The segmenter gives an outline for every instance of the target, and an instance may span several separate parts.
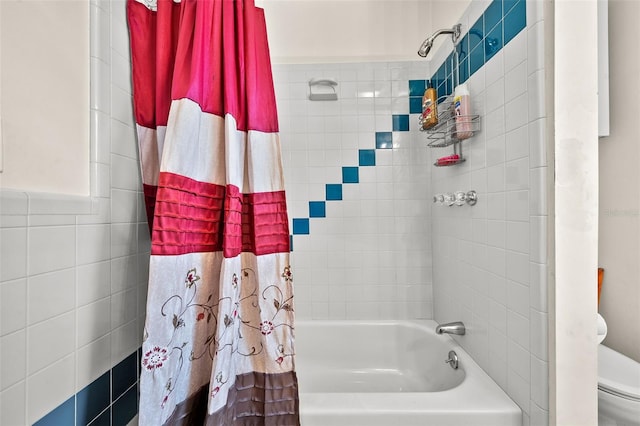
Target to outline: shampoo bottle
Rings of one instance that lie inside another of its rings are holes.
[[[456,133],[455,138],[461,140],[466,139],[473,136],[471,119],[470,100],[470,95],[466,83],[462,83],[455,88],[454,93],[454,103],[456,123]]]
[[[429,129],[433,127],[438,123],[437,100],[437,91],[432,87],[428,87],[423,95],[422,104],[422,129],[425,130]]]

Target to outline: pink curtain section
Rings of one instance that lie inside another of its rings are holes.
[[[294,361],[293,275],[289,263],[289,235],[274,92],[263,12],[250,1],[214,0],[128,0],[127,8],[133,67],[134,106],[145,200],[151,235],[151,251],[146,321],[143,340],[140,409],[140,425],[299,425],[298,390]]]

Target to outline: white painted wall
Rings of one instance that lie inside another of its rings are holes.
[[[32,1],[2,0],[0,4],[2,11],[0,29],[2,79],[0,95],[2,110],[3,171],[0,175],[2,188],[89,196],[89,1]]]
[[[597,37],[597,1],[558,1],[553,4],[554,24],[554,69],[553,82],[554,86],[555,176],[555,287],[552,291],[551,321],[554,325],[550,341],[550,352],[552,377],[550,393],[550,414],[557,425],[597,425],[597,384],[596,295],[595,287],[598,262],[598,172]]]
[[[608,323],[608,335],[604,344],[640,362],[640,251],[640,193],[638,184],[640,180],[640,146],[638,142],[637,120],[640,115],[640,103],[633,101],[640,96],[640,57],[631,53],[640,43],[640,35],[636,29],[637,21],[640,17],[640,2],[621,0],[609,0],[611,135],[600,140],[600,187],[599,266],[606,269],[600,304],[600,312]]]
[[[376,1],[360,0],[263,0],[260,4],[264,7],[273,63],[310,63],[361,62],[403,60],[418,60],[417,51],[422,41],[437,29],[452,26],[468,4],[470,0],[380,0]],[[432,16],[439,16],[436,23]],[[439,39],[434,48],[438,48]]]
[[[92,18],[91,48],[92,83],[99,87],[91,109],[83,112],[91,116],[92,135],[83,139],[93,153],[91,161],[84,160],[91,169],[91,197],[32,194],[21,191],[0,190],[0,425],[31,425],[140,348],[145,314],[150,242],[142,193],[131,99],[129,50],[124,0],[87,2]],[[114,404],[111,411],[116,419],[123,408]],[[54,83],[65,85],[70,78],[66,77]],[[75,6],[86,2],[61,1]],[[74,165],[67,159],[64,166]]]

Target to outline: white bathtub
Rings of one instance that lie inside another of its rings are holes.
[[[436,322],[430,321],[296,321],[296,365],[300,389],[301,426],[409,426],[413,425],[462,426],[521,426],[521,410],[484,372],[462,348],[448,336],[435,335]],[[453,370],[445,361],[451,348],[458,354],[459,370]]]

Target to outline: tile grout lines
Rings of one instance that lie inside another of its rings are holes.
[[[459,55],[458,69],[461,83],[465,81],[487,62],[522,30],[526,27],[526,0],[493,0],[455,47]],[[379,149],[393,149],[393,136],[392,132],[375,132],[375,149],[359,149],[359,166],[342,167],[342,184],[325,184],[325,201],[309,201],[309,216],[302,218],[292,218],[293,231],[290,237],[290,248],[293,252],[293,235],[310,235],[310,218],[326,218],[326,201],[342,201],[342,185],[359,183],[359,167],[376,166],[375,151]],[[420,114],[422,110],[422,95],[430,82],[437,90],[439,98],[453,93],[453,48],[452,51],[429,80],[409,80],[409,114],[397,114],[392,114],[392,131],[409,131],[409,120],[410,114]]]
[[[342,166],[342,184],[331,183],[325,185],[325,201],[309,201],[309,213],[308,217],[298,217],[292,219],[292,233],[290,236],[290,250],[293,251],[293,235],[310,235],[310,218],[326,218],[326,201],[343,201],[342,185],[347,184],[359,184],[359,167],[371,167],[376,165],[376,157],[375,153],[377,149],[393,149],[393,132],[399,131],[402,132],[409,132],[409,114],[392,114],[392,131],[382,132],[375,132],[375,149],[360,149],[358,152],[358,166]],[[418,96],[414,93],[419,93],[419,102],[418,113],[421,112],[421,98],[426,86],[426,80],[411,80],[408,82],[410,89],[410,97]],[[410,112],[416,112],[414,107],[410,106]]]

